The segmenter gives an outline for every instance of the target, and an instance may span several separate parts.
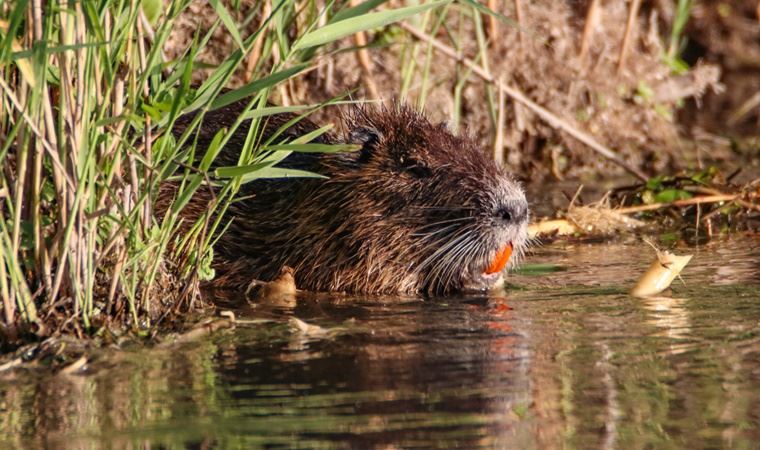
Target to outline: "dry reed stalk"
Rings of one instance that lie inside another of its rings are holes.
[[[35,140],[34,145],[35,151],[32,172],[32,178],[30,198],[31,207],[30,212],[32,225],[33,243],[33,254],[35,265],[36,272],[42,272],[42,247],[44,244],[42,235],[41,212],[40,200],[41,199],[43,158],[44,152],[42,149],[42,144]],[[31,12],[33,25],[33,33],[32,40],[37,42],[41,41],[43,36],[42,7],[41,0],[33,0]],[[37,127],[46,135],[41,99],[37,99],[35,107],[35,115]]]
[[[498,34],[499,30],[497,18],[493,15],[489,15],[486,30],[486,34],[490,42],[494,42],[498,38]],[[494,12],[498,11],[497,0],[487,0],[487,8]]]
[[[152,135],[151,116],[145,113],[144,140],[144,150],[143,177],[146,189],[151,189],[153,181],[151,168],[153,164],[152,151],[153,138]],[[141,72],[145,72],[147,68],[145,42],[145,36],[142,21],[137,21],[138,54]],[[143,226],[144,230],[149,230],[151,226],[152,216],[152,207],[149,195],[144,202],[143,209]],[[149,86],[146,80],[141,88],[143,95],[147,98],[150,94]],[[144,16],[142,9],[139,13]]]
[[[594,30],[601,17],[600,0],[592,0],[588,8],[585,20],[583,33],[581,43],[581,48],[579,54],[579,58],[582,63],[585,59],[590,46],[591,37],[593,36]]]
[[[8,285],[8,274],[6,270],[5,252],[0,252],[0,295],[2,295],[3,303],[3,309],[5,316],[5,324],[12,324],[16,315],[15,305],[12,299],[10,289]]]
[[[376,100],[381,98],[372,72],[372,62],[368,51],[366,48],[368,42],[365,31],[354,34],[354,40],[358,49],[356,52],[356,59],[362,71],[362,77],[370,98]],[[359,0],[351,0],[350,4],[353,8],[359,4]]]
[[[504,154],[505,116],[506,102],[504,90],[501,83],[498,87],[498,110],[496,126],[496,131],[494,141],[494,160],[500,165],[504,163]]]
[[[578,129],[545,108],[532,101],[521,91],[517,88],[507,85],[496,79],[488,72],[469,59],[458,54],[454,49],[425,33],[406,23],[401,23],[400,26],[418,39],[431,44],[440,52],[466,66],[486,82],[499,87],[514,100],[526,106],[551,126],[565,132],[579,141],[585,144],[593,150],[627,171],[641,180],[645,181],[650,178],[640,170],[626,162],[610,149],[598,142],[590,135]]]
[[[524,32],[523,34],[524,26],[524,17],[525,17],[522,5],[522,0],[514,0],[515,13],[519,29],[518,36],[518,40],[520,48],[524,50]]]
[[[244,79],[247,84],[251,81],[260,58],[266,33],[262,32],[252,45],[252,48],[247,58]],[[259,29],[265,26],[267,19],[271,14],[272,11],[271,0],[264,0],[261,9],[261,19],[259,25]]]
[[[641,0],[632,0],[632,2],[629,11],[627,23],[621,48],[618,61],[617,74],[621,73],[625,63],[636,23],[636,19],[641,5]]]
[[[745,101],[729,115],[727,122],[728,126],[735,126],[749,113],[753,110],[760,106],[760,90],[751,96]]]
[[[23,108],[22,104],[2,78],[0,78],[0,87],[5,93],[12,105],[20,114],[26,124],[34,134],[36,138],[40,140],[44,149],[48,152],[48,156],[50,157],[54,167],[59,170],[64,170],[64,166],[61,159],[58,156],[57,152],[45,138],[40,129],[36,127],[32,119]],[[65,181],[72,189],[75,185],[70,177],[64,177]]]

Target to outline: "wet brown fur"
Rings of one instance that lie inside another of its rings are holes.
[[[243,288],[253,280],[272,280],[284,265],[293,267],[299,288],[306,290],[387,293],[452,292],[466,287],[507,241],[512,241],[518,255],[525,246],[525,228],[528,212],[522,189],[466,136],[456,136],[442,124],[431,124],[424,116],[406,106],[396,106],[356,108],[344,119],[345,136],[323,135],[318,143],[351,142],[363,146],[360,151],[335,154],[292,154],[278,166],[312,171],[329,177],[325,179],[262,180],[244,185],[240,195],[248,199],[233,203],[228,212],[231,223],[216,245],[214,266],[218,276],[212,283],[218,287]],[[205,148],[219,129],[230,126],[245,104],[241,102],[207,114],[198,137],[200,149]],[[235,164],[247,131],[247,123],[239,129],[221,153],[218,164]],[[206,210],[211,194],[201,189],[182,214],[191,221]],[[304,119],[281,136],[290,140],[318,127]],[[275,116],[266,124],[265,138],[293,116]],[[182,118],[173,132],[180,134],[192,118]]]

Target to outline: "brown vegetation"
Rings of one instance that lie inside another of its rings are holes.
[[[716,43],[683,65],[680,52],[680,36],[670,38],[677,11],[667,2],[530,2],[513,1],[499,4],[504,21],[467,7],[450,8],[443,20],[436,17],[375,31],[367,36],[370,53],[340,52],[356,45],[351,37],[331,46],[337,52],[322,59],[320,66],[297,81],[281,87],[274,96],[281,103],[321,101],[351,91],[354,98],[372,98],[376,89],[385,100],[399,97],[413,104],[423,105],[434,118],[449,121],[456,127],[466,127],[527,180],[580,176],[609,177],[621,173],[613,164],[509,95],[499,95],[499,88],[459,62],[429,47],[430,43],[415,39],[414,29],[436,39],[478,65],[495,80],[520,92],[567,123],[571,127],[589,134],[630,164],[650,175],[680,167],[693,167],[711,162],[728,163],[735,156],[725,139],[719,138],[726,111],[712,106],[732,96],[732,86],[721,82],[727,48],[738,50],[716,38],[703,38]],[[196,29],[206,30],[214,21],[213,11],[203,2],[196,2],[181,20],[166,50],[169,55],[183,49]],[[706,13],[718,7],[699,2],[691,9],[690,38],[717,20],[724,29],[730,21],[724,16]],[[243,3],[237,18],[249,18],[249,32],[256,29],[262,20],[250,11],[268,11],[268,1]],[[213,64],[232,48],[233,42],[219,31],[214,49],[199,58]],[[747,46],[757,25],[744,16],[742,31],[735,31]],[[710,108],[701,112],[698,107],[707,94]],[[243,83],[247,76],[241,71],[234,82]],[[694,111],[698,111],[700,127],[695,128]],[[750,112],[740,120],[749,120]]]

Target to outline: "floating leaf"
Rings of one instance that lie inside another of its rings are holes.
[[[651,264],[649,268],[639,280],[636,285],[631,291],[631,295],[638,297],[646,297],[658,294],[669,287],[672,282],[680,273],[685,267],[691,259],[693,255],[678,256],[666,251],[657,251],[657,259]]]

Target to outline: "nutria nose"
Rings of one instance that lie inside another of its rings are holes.
[[[501,220],[506,223],[520,223],[526,219],[527,211],[527,204],[523,202],[511,202],[502,205],[496,209],[495,214],[494,214],[496,218]]]

